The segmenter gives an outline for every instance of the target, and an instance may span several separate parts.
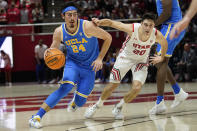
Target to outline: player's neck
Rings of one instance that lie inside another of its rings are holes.
[[[72,34],[74,34],[77,30],[77,26],[73,28],[66,27],[67,31]]]

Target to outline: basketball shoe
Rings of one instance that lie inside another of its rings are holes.
[[[159,104],[155,104],[155,105],[150,111],[149,109],[149,114],[152,115],[154,115],[159,114],[165,112],[167,108],[166,107],[164,103],[164,100],[162,100]]]
[[[94,114],[95,114],[97,109],[98,109],[100,108],[96,105],[98,104],[96,104],[89,106],[86,110],[84,116],[84,117],[88,118],[92,118]]]
[[[75,112],[77,110],[77,106],[74,102],[74,97],[73,99],[68,106],[67,109],[68,112]]]
[[[117,107],[117,106],[116,104],[112,111],[113,116],[114,114],[115,119],[124,119],[124,117],[121,112],[122,110],[122,105],[121,107]]]
[[[171,106],[171,108],[175,108],[176,107],[180,104],[185,100],[188,98],[188,93],[184,92],[182,88],[181,88],[179,93],[177,94],[175,94],[175,98]]]
[[[40,123],[41,119],[39,115],[33,115],[31,119],[29,121],[29,126],[32,127],[37,128],[41,128],[41,124]]]

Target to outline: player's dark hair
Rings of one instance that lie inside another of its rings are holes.
[[[4,55],[6,54],[2,49],[0,52]]]
[[[79,6],[75,3],[77,2],[69,1],[68,2],[64,2],[66,3],[61,7],[60,13],[61,12],[66,8],[70,6],[74,6],[77,10],[79,10]],[[65,16],[65,13],[64,14]]]
[[[141,19],[142,23],[145,19],[149,19],[154,21],[155,22],[156,21],[156,17],[155,14],[151,13],[145,13],[142,17],[142,21]]]

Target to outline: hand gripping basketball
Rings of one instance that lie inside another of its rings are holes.
[[[45,51],[44,56],[45,63],[49,68],[54,70],[59,69],[64,66],[65,62],[65,57],[63,52],[56,48],[49,48]]]

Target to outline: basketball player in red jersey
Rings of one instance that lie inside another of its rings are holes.
[[[132,87],[124,97],[115,107],[112,111],[116,119],[122,119],[123,115],[121,114],[121,110],[123,106],[125,103],[129,103],[131,101],[137,96],[141,89],[146,79],[147,75],[148,62],[150,49],[152,45],[156,42],[160,42],[162,47],[161,56],[159,56],[151,57],[152,63],[155,64],[161,62],[164,58],[165,53],[166,55],[167,47],[168,45],[166,40],[160,31],[159,31],[154,28],[155,22],[155,16],[152,14],[146,13],[148,14],[143,15],[141,23],[126,24],[108,19],[104,19],[100,20],[96,19],[93,19],[93,22],[98,26],[108,26],[126,32],[128,35],[125,42],[123,44],[119,54],[110,75],[110,83],[105,87],[103,92],[97,103],[90,107],[86,110],[85,115],[86,118],[90,118],[95,114],[96,110],[96,109],[100,108],[103,104],[103,103],[120,84],[121,80],[127,72],[131,69],[133,74],[133,78]]]

